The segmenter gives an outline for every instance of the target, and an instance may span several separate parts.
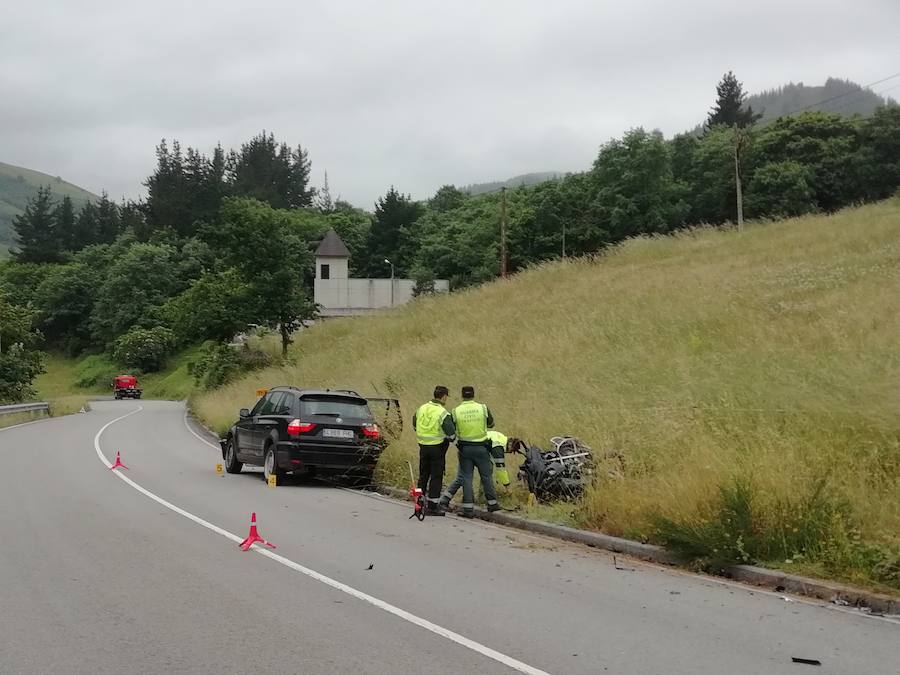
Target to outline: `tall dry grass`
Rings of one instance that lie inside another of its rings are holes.
[[[397,392],[407,419],[437,384],[477,386],[478,398],[490,404],[501,431],[541,443],[556,434],[577,434],[601,454],[614,450],[625,457],[625,470],[602,475],[574,512],[582,526],[652,540],[660,536],[660,517],[687,527],[710,520],[725,487],[741,480],[751,486],[758,527],[774,529],[791,505],[824,479],[831,502],[854,523],[848,536],[892,552],[900,540],[900,199],[836,213],[748,226],[744,231],[699,229],[674,236],[632,240],[600,259],[547,263],[503,281],[443,297],[423,298],[385,315],[327,321],[301,334],[293,348],[293,365],[257,372],[220,390],[198,395],[192,404],[199,415],[220,431],[234,421],[238,408],[252,404],[255,389],[276,384],[351,387],[370,394]],[[381,463],[382,479],[404,483],[405,459],[415,456],[414,436],[408,426]],[[823,573],[848,577],[853,571],[834,568]],[[812,569],[821,562],[808,552],[805,564]]]

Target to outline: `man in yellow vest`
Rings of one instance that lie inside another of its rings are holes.
[[[489,512],[500,510],[492,475],[491,441],[487,431],[494,426],[493,416],[487,406],[476,401],[474,387],[465,385],[462,389],[463,402],[453,410],[452,417],[455,424],[459,454],[459,478],[462,482],[463,498],[461,516],[467,518],[474,518],[474,489],[473,485],[474,471],[477,466]],[[445,492],[441,499],[442,504],[448,505],[452,494]]]
[[[490,452],[492,459],[495,477],[498,483],[506,487],[510,485],[510,481],[508,472],[505,462],[505,456],[509,440],[507,436],[500,432],[495,430],[489,430],[487,433],[490,444]]]
[[[448,399],[449,391],[447,387],[439,385],[434,388],[434,399],[419,407],[412,419],[412,425],[416,432],[419,449],[419,478],[418,485],[427,496],[426,514],[436,516],[445,515],[439,504],[445,469],[445,459],[450,440],[455,434],[455,425],[452,417],[445,407]]]
[[[508,471],[505,464],[505,456],[509,441],[507,436],[497,430],[488,430],[487,434],[491,447],[490,452],[493,464],[495,481],[506,488],[510,483]],[[464,483],[462,472],[458,471],[457,475],[442,494],[440,504],[445,511],[449,506],[452,499]]]

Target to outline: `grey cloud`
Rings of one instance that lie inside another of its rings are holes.
[[[689,3],[643,0],[629,2],[506,0],[454,3],[425,0],[294,2],[67,2],[19,3],[5,10],[0,37],[0,159],[61,175],[92,190],[133,197],[141,194],[141,182],[153,168],[155,144],[164,136],[209,151],[217,142],[234,147],[265,127],[287,142],[309,147],[317,183],[327,168],[333,191],[366,208],[390,185],[424,198],[445,182],[462,184],[540,170],[581,170],[590,165],[600,144],[636,125],[675,133],[702,121],[722,72],[733,68],[751,92],[793,81],[820,83],[830,74],[866,83],[900,71],[900,47],[895,37],[900,7],[895,1],[767,0],[735,7],[711,0]]]

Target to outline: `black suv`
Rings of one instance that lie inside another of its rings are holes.
[[[288,473],[323,476],[346,476],[369,482],[384,446],[381,433],[369,407],[367,399],[350,390],[315,390],[284,386],[270,388],[251,410],[242,409],[236,422],[221,443],[226,471],[239,474],[244,464],[263,466],[266,481],[272,474],[279,478]]]

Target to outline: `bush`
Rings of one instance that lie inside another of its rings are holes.
[[[116,340],[113,352],[114,358],[127,367],[140,369],[146,372],[153,372],[161,369],[166,359],[171,353],[175,344],[174,334],[171,330],[163,327],[156,327],[151,329],[133,328]]]
[[[74,383],[76,387],[87,389],[98,387],[108,387],[115,376],[121,374],[121,368],[105,354],[96,354],[85,357],[75,368],[75,378]]]
[[[656,535],[661,542],[701,568],[717,572],[730,565],[762,563],[816,565],[829,574],[840,574],[852,570],[863,570],[869,579],[889,586],[900,587],[900,551],[887,538],[881,545],[862,541],[858,524],[851,515],[849,506],[829,489],[824,478],[817,481],[805,494],[801,492],[788,499],[768,499],[749,479],[735,479],[731,484],[721,487],[717,500],[706,513],[695,519],[676,520],[660,516],[656,517]]]
[[[252,349],[247,345],[236,348],[220,343],[206,342],[198,359],[188,364],[188,370],[193,376],[197,385],[204,389],[212,389],[220,386],[247,372],[266,367],[272,364],[272,359],[266,352],[256,349]]]

